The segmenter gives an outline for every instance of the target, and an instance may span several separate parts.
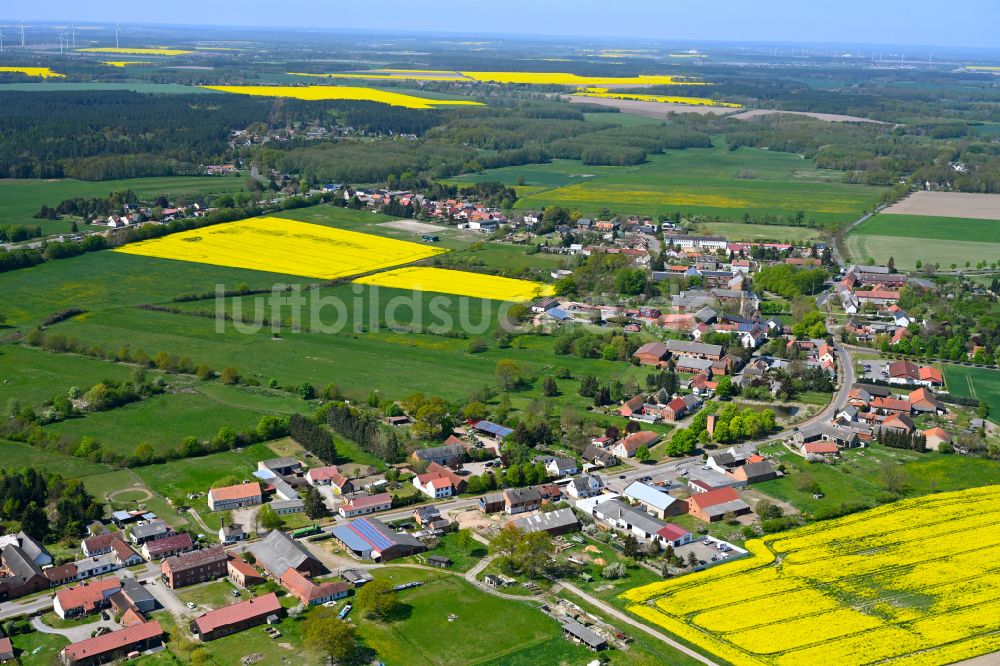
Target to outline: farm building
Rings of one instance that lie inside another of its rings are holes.
[[[280,583],[293,595],[297,597],[303,605],[309,606],[314,605],[319,605],[348,596],[351,588],[350,584],[344,581],[337,581],[317,583],[290,567],[279,579]]]
[[[257,563],[276,579],[281,577],[288,568],[293,568],[302,573],[308,573],[312,575],[319,575],[324,569],[321,563],[302,545],[280,530],[273,530],[262,540],[250,546],[249,551],[255,556]]]
[[[206,613],[191,622],[189,630],[203,641],[210,641],[242,631],[265,623],[270,615],[283,615],[283,609],[275,593],[271,593],[217,609]]]
[[[580,524],[572,509],[565,508],[521,518],[514,521],[514,525],[526,533],[537,532],[546,532],[553,536],[569,533],[580,529]]]
[[[151,621],[135,625],[78,642],[65,647],[60,653],[60,660],[64,666],[95,666],[120,659],[132,652],[140,652],[162,645],[163,631],[158,621]]]
[[[238,557],[231,557],[227,563],[227,573],[230,580],[235,584],[241,587],[246,588],[262,583],[266,580],[251,564]]]
[[[210,489],[208,493],[208,506],[211,511],[222,511],[258,505],[262,503],[262,493],[260,484],[256,482]]]
[[[628,485],[624,490],[623,494],[625,498],[640,505],[648,512],[661,519],[686,513],[687,508],[686,503],[672,496],[660,488],[636,481]]]
[[[392,505],[392,499],[388,492],[374,495],[361,495],[352,497],[349,501],[343,504],[339,508],[339,512],[342,517],[349,518],[374,513],[380,511],[388,510]]]
[[[360,558],[381,562],[388,561],[427,550],[426,546],[413,536],[403,533],[395,532],[379,520],[372,518],[359,518],[347,524],[335,528],[333,534],[351,553]]]
[[[150,561],[161,559],[189,551],[194,549],[194,544],[191,535],[186,532],[182,532],[173,536],[148,542],[143,545],[141,550],[144,557]]]
[[[741,499],[733,488],[723,487],[692,495],[687,501],[689,513],[700,520],[707,522],[715,522],[723,519],[725,515],[730,513],[737,516],[751,513],[751,507]]]
[[[227,573],[227,566],[228,556],[220,546],[176,555],[163,560],[161,564],[162,579],[173,589],[224,577]]]
[[[115,575],[106,579],[59,590],[54,597],[53,606],[55,612],[60,618],[64,618],[90,614],[108,606],[110,597],[121,589],[121,582]]]

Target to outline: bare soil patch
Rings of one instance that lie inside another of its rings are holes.
[[[722,115],[733,113],[734,109],[730,107],[718,107],[702,105],[691,105],[633,100],[628,100],[570,95],[567,99],[572,103],[584,103],[617,108],[624,112],[647,117],[658,118],[666,118],[672,113],[695,113],[703,115],[709,114]]]
[[[446,227],[424,223],[414,220],[398,220],[378,224],[378,226],[416,233],[434,233],[444,231],[447,229]]]
[[[862,122],[880,124],[890,124],[884,122],[861,117],[838,114],[834,114],[813,112],[804,112],[777,110],[759,109],[755,109],[738,113],[731,117],[744,120],[776,114],[783,114],[805,116],[830,122]]]
[[[1000,194],[986,194],[950,192],[919,191],[912,194],[883,211],[883,214],[898,214],[993,220],[1000,220]]]

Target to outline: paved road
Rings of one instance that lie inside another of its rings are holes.
[[[644,624],[565,581],[561,581],[560,584],[562,588],[576,595],[606,614],[639,630],[668,645],[674,649],[708,666],[720,666],[707,657],[668,637],[649,626]]]

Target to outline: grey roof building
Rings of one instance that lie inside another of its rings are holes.
[[[565,508],[518,519],[514,522],[515,526],[527,533],[543,531],[553,535],[563,534],[580,529],[580,524],[572,509]]]
[[[280,530],[273,530],[262,540],[250,546],[249,550],[255,557],[258,563],[262,566],[273,576],[277,578],[284,574],[289,568],[293,568],[301,572],[308,571],[315,573],[322,569],[322,565],[309,552],[304,546]]]

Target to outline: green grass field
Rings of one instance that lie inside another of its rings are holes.
[[[990,420],[996,423],[1000,423],[1000,371],[947,364],[942,364],[948,389],[952,394],[965,397],[974,397],[986,401],[990,408]]]
[[[570,663],[583,663],[589,659],[586,649],[579,647],[569,653],[553,641],[562,633],[557,623],[528,604],[498,599],[475,588],[458,576],[389,567],[374,572],[377,577],[387,576],[394,582],[424,580],[426,585],[399,593],[402,609],[399,619],[384,623],[369,621],[358,609],[351,614],[362,638],[387,666],[471,664],[478,663],[527,663],[517,656],[526,652],[544,660],[536,663],[556,664],[566,657],[571,657]],[[502,622],[502,629],[490,630],[497,622]],[[557,662],[548,660],[551,655],[559,655]],[[454,621],[448,622],[448,615],[455,615]]]
[[[77,197],[90,198],[105,197],[114,192],[132,190],[139,198],[153,198],[165,194],[172,202],[190,200],[206,195],[235,192],[243,189],[245,180],[240,177],[183,176],[179,177],[161,177],[100,181],[21,179],[0,179],[0,224],[37,224],[50,233],[64,233],[70,231],[70,220],[50,221],[32,218],[43,204],[54,207],[66,199]],[[41,86],[47,85],[60,86],[67,84],[23,84]]]
[[[12,642],[19,661],[22,666],[49,666],[59,662],[58,654],[61,649],[71,642],[63,636],[36,632],[12,636]]]
[[[232,475],[248,477],[257,470],[257,462],[276,456],[265,444],[256,444],[240,451],[229,451],[193,458],[172,461],[165,463],[136,468],[135,473],[152,489],[167,497],[186,502],[186,495],[191,492],[205,493],[213,483],[226,476]]]
[[[83,417],[66,420],[46,427],[48,431],[60,437],[76,442],[84,436],[92,437],[101,443],[102,448],[128,456],[141,442],[149,443],[158,453],[178,448],[184,438],[192,435],[201,440],[211,439],[221,427],[227,426],[239,431],[255,427],[263,413],[242,407],[228,406],[195,392],[163,394],[113,410],[87,414]]]
[[[142,507],[155,513],[169,524],[176,527],[186,525],[189,521],[187,517],[181,515],[161,498],[157,496],[132,472],[127,470],[116,471],[82,477],[84,485],[93,496],[100,500],[110,500],[114,508],[134,509]],[[147,493],[147,498],[139,501],[139,494],[142,490]]]
[[[27,407],[35,407],[59,394],[66,394],[70,388],[75,386],[84,390],[104,379],[119,381],[130,378],[133,369],[126,366],[84,357],[52,354],[42,350],[24,346],[2,345],[0,349],[0,405],[6,406],[12,399]]]
[[[849,234],[846,241],[848,252],[855,261],[866,262],[870,257],[877,263],[885,263],[891,255],[900,269],[914,269],[918,260],[927,265],[937,262],[942,269],[949,269],[953,263],[961,269],[968,261],[973,266],[981,261],[993,262],[1000,261],[1000,221],[975,219],[908,215],[889,215],[881,214],[870,219]]]
[[[7,470],[19,470],[29,466],[70,477],[81,477],[108,472],[108,468],[101,464],[51,451],[36,448],[24,443],[5,440],[0,440],[0,468]]]
[[[863,503],[869,506],[877,506],[882,490],[879,481],[879,471],[883,461],[901,462],[908,482],[903,497],[919,496],[934,492],[952,491],[994,483],[1000,471],[1000,461],[929,452],[924,454],[872,445],[865,449],[856,449],[843,452],[842,459],[834,465],[813,464],[775,444],[767,449],[789,468],[791,473],[782,478],[754,485],[755,489],[790,503],[804,511],[811,512],[824,508],[836,508],[842,503]],[[816,500],[812,494],[796,487],[795,476],[807,473],[817,482],[825,496]]]
[[[750,242],[761,241],[786,242],[797,244],[823,239],[826,235],[820,230],[815,228],[778,225],[766,225],[719,222],[705,223],[697,225],[697,231],[704,234],[725,236],[729,241],[746,241]]]
[[[789,216],[800,210],[820,224],[834,226],[856,219],[864,210],[873,208],[881,192],[879,188],[842,184],[839,172],[816,169],[813,163],[793,154],[745,148],[730,152],[718,140],[715,148],[669,151],[661,155],[651,155],[645,164],[627,167],[589,167],[578,161],[556,160],[549,164],[495,169],[451,179],[454,183],[497,180],[513,186],[523,176],[525,188],[516,206],[520,209],[540,209],[553,204],[581,210],[586,214],[595,214],[604,207],[621,214],[654,215],[677,212],[687,215],[715,216],[731,220],[740,219],[745,211],[755,215]]]
[[[213,90],[180,84],[137,82],[51,82],[29,83],[12,83],[0,84],[0,91],[9,90],[36,92],[50,92],[80,90],[92,91],[97,90],[111,91],[118,90],[127,90],[142,93],[175,94],[203,94],[218,93]],[[115,56],[112,54],[106,54],[110,58]],[[152,68],[141,68],[147,70]]]

